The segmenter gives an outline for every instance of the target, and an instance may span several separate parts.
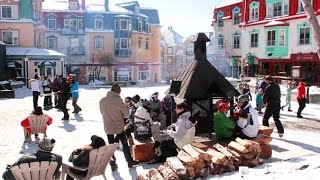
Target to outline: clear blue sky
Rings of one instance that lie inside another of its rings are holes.
[[[157,9],[160,17],[160,22],[165,30],[168,26],[172,26],[175,31],[181,35],[185,37],[195,34],[199,32],[204,32],[213,31],[211,24],[215,4],[226,0],[137,0],[142,7],[148,7]],[[118,1],[119,2],[124,2],[129,0],[110,0],[110,2]]]

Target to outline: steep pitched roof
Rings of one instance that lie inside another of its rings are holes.
[[[148,16],[149,20],[149,21],[151,24],[160,25],[160,21],[159,17],[158,10],[150,8],[141,8],[140,11],[140,13],[145,15]]]
[[[183,99],[205,99],[215,97],[232,97],[240,95],[239,93],[223,75],[219,73],[219,72],[207,59],[205,54],[207,54],[203,50],[201,46],[205,46],[205,42],[210,41],[204,33],[199,33],[196,37],[197,41],[195,44],[195,57],[196,57],[193,61],[184,71],[178,78],[177,81],[181,81],[181,85],[179,94],[175,97]]]
[[[171,28],[173,27],[169,27],[168,30],[164,31],[162,34],[162,39],[163,43],[167,46],[178,46],[182,45],[183,41],[183,37],[175,31]]]

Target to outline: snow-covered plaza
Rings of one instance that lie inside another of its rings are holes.
[[[299,179],[319,179],[320,171],[320,128],[317,133],[317,128],[306,129],[305,127],[291,126],[290,124],[300,123],[305,121],[307,125],[320,127],[320,117],[319,118],[320,104],[308,104],[302,114],[306,119],[297,119],[295,114],[299,104],[293,100],[292,105],[293,112],[281,111],[281,120],[284,122],[285,132],[283,139],[279,139],[276,129],[272,135],[273,139],[271,143],[273,150],[272,158],[265,161],[263,165],[249,169],[249,174],[245,175],[242,179],[286,179],[290,178]],[[53,122],[48,128],[47,133],[49,138],[54,138],[56,142],[53,152],[61,154],[65,161],[73,150],[85,144],[89,144],[91,135],[97,135],[102,137],[107,140],[103,127],[102,117],[99,108],[99,100],[106,94],[110,87],[95,87],[87,85],[80,88],[80,95],[78,103],[83,110],[79,115],[71,114],[73,109],[70,100],[68,105],[71,121],[61,121],[63,113],[54,109],[44,112],[53,118]],[[20,122],[30,114],[33,108],[32,101],[32,93],[30,89],[25,88],[15,89],[16,99],[0,99],[0,111],[1,115],[0,122],[0,166],[1,174],[5,169],[6,165],[14,163],[23,153],[33,152],[37,149],[34,141],[29,144],[23,144],[24,139],[23,132]],[[125,159],[121,150],[117,150],[116,155],[119,168],[117,172],[112,172],[108,165],[106,174],[108,179],[135,179],[140,174],[146,173],[147,170],[153,167],[157,167],[160,164],[155,164],[151,165],[143,163],[136,167],[128,169]],[[165,96],[164,93],[169,87],[168,85],[157,85],[150,87],[141,86],[127,87],[122,87],[121,97],[132,96],[138,94],[143,98],[147,98],[154,92],[158,91],[160,100]],[[236,172],[222,174],[218,176],[211,176],[206,179],[216,178],[219,179],[241,179],[240,173]],[[39,99],[39,105],[43,105],[43,97]],[[305,165],[309,165],[306,169],[300,168]],[[103,179],[102,176],[93,179]],[[270,122],[274,123],[271,117]],[[255,106],[254,101],[251,105]]]

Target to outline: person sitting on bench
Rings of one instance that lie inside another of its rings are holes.
[[[226,114],[230,108],[229,104],[226,102],[220,102],[220,103],[218,106],[218,112],[214,113],[214,119],[213,117],[214,123],[214,129],[217,140],[233,140],[237,137],[236,136],[235,130],[236,124],[230,117],[229,118]]]

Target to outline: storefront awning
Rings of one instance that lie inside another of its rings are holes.
[[[10,60],[21,60],[24,58],[26,58],[36,60],[43,60],[47,59],[52,60],[60,60],[60,59],[65,57],[65,55],[61,53],[52,50],[46,49],[42,49],[31,47],[7,47],[6,49],[7,59]]]

